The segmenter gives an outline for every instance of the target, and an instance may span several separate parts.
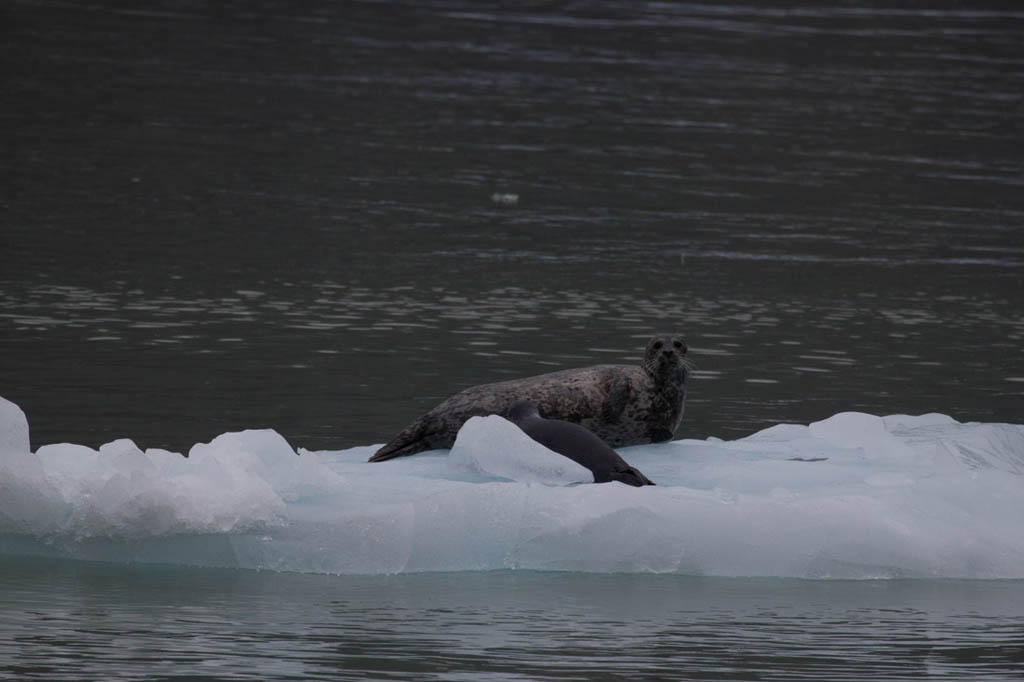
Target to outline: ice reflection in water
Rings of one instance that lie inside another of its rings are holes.
[[[139,568],[17,560],[3,565],[5,617],[0,632],[0,670],[22,679],[97,678],[116,669],[120,677],[148,678],[172,665],[175,674],[215,679],[516,679],[747,679],[912,680],[928,678],[1010,679],[1024,664],[1019,617],[1024,592],[1018,581],[976,582],[944,581],[842,582],[682,578],[673,576],[565,575],[502,572],[369,578],[187,569]]]

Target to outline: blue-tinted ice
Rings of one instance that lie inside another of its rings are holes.
[[[328,452],[295,451],[276,431],[230,432],[192,448],[188,458],[161,450],[140,451],[131,440],[119,440],[95,450],[72,444],[47,445],[30,452],[27,420],[16,404],[0,399],[0,552],[90,559],[345,573],[519,569],[685,573],[698,575],[863,578],[915,576],[1024,579],[1024,425],[960,423],[940,414],[880,417],[846,412],[808,426],[781,424],[736,441],[688,440],[622,449],[621,455],[658,484],[637,489],[620,483],[590,484],[590,471],[541,447],[500,417],[475,418],[465,425],[454,448],[371,465],[366,462],[375,445]]]

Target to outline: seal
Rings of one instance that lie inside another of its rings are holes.
[[[511,406],[508,419],[513,422],[533,440],[589,469],[593,474],[595,483],[618,481],[634,486],[656,485],[641,472],[630,465],[607,444],[583,426],[562,420],[546,419],[540,416],[536,405],[528,401],[521,401]]]
[[[513,404],[525,400],[535,403],[541,416],[582,425],[612,447],[618,447],[671,440],[683,416],[688,367],[684,359],[688,346],[679,334],[658,334],[647,345],[642,363],[638,366],[604,365],[565,370],[526,378],[470,387],[450,397],[409,425],[378,450],[368,461],[379,462],[428,450],[451,447],[461,426],[471,417],[496,414],[507,418]]]

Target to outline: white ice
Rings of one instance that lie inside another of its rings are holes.
[[[936,577],[1024,578],[1024,425],[958,422],[941,414],[880,416],[844,412],[808,426],[781,424],[736,441],[688,440],[622,449],[622,456],[658,484],[637,489],[620,483],[592,484],[589,472],[538,445],[499,417],[476,419],[466,424],[454,448],[369,465],[374,446],[319,452],[296,450],[271,430],[227,433],[191,449],[188,458],[161,450],[142,451],[126,438],[95,449],[63,443],[30,450],[28,422],[18,406],[0,398],[0,554],[342,573],[520,569],[683,573],[697,575],[832,578]]]
[[[551,485],[568,485],[574,483],[592,483],[594,479],[591,471],[572,460],[552,451],[533,440],[514,424],[497,415],[484,417],[472,417],[459,431],[456,441],[448,455],[447,462],[452,469],[511,481],[530,482]],[[508,453],[516,453],[511,458]]]

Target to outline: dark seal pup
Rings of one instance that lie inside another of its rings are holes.
[[[593,474],[595,483],[618,481],[634,486],[655,485],[646,476],[623,460],[611,447],[587,429],[577,424],[561,420],[546,419],[540,416],[537,406],[527,400],[513,404],[508,417],[533,440],[589,469]]]
[[[619,447],[671,440],[681,421],[684,407],[688,369],[684,361],[688,346],[680,335],[662,334],[650,339],[641,366],[605,365],[560,371],[547,374],[468,388],[450,397],[401,431],[371,457],[370,462],[382,461],[427,450],[452,447],[459,429],[470,417],[494,414],[507,417],[511,406],[525,399],[537,405],[541,416],[582,425],[612,447]]]

